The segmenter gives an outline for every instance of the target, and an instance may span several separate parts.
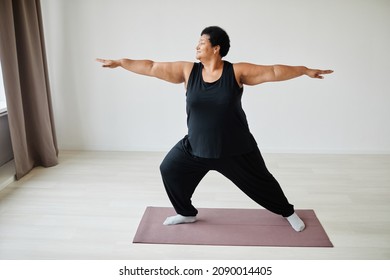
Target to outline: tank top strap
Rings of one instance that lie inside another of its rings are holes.
[[[201,63],[197,62],[195,62],[191,71],[188,81],[187,88],[191,88],[192,87],[196,84],[199,84],[201,81],[202,76],[201,75],[202,66]]]

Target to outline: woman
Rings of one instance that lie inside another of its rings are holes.
[[[198,211],[192,204],[191,199],[196,187],[209,170],[215,170],[228,178],[257,203],[267,209],[286,218],[295,231],[301,231],[305,228],[305,224],[294,211],[294,207],[289,203],[277,181],[267,169],[255,140],[250,132],[244,111],[241,105],[241,99],[243,91],[243,85],[256,85],[267,82],[283,81],[305,75],[314,78],[322,79],[324,74],[328,74],[334,72],[330,70],[309,69],[303,66],[292,66],[280,65],[266,66],[247,63],[231,63],[222,59],[228,53],[230,46],[230,38],[224,30],[216,26],[211,26],[203,30],[198,44],[196,48],[196,57],[199,63],[187,62],[156,62],[148,60],[136,60],[124,59],[116,60],[96,59],[105,67],[112,68],[121,67],[135,73],[155,77],[173,83],[184,83],[186,90],[188,135],[178,142],[166,156],[160,167],[161,174],[167,194],[178,215],[166,218],[164,225],[170,225],[195,222]]]

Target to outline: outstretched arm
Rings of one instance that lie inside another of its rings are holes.
[[[234,68],[236,76],[237,81],[241,84],[251,85],[255,85],[267,82],[283,81],[295,78],[304,75],[314,78],[323,79],[323,75],[333,73],[333,70],[327,70],[311,69],[304,66],[273,65],[269,66],[258,65],[247,63],[238,63],[234,64]]]
[[[186,83],[192,69],[193,63],[189,62],[155,62],[151,60],[141,60],[121,59],[117,60],[97,59],[98,62],[102,63],[102,67],[112,68],[121,67],[129,71],[133,72],[137,74],[149,76],[154,77],[173,83]]]

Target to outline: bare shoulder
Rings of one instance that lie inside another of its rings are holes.
[[[176,61],[174,62],[153,62],[151,68],[149,76],[151,76],[173,83],[182,83],[187,81],[191,71],[193,63],[184,61]]]
[[[177,69],[177,71],[181,72],[182,73],[183,81],[186,87],[187,84],[195,62],[183,61],[172,62],[172,66]]]
[[[243,73],[244,72],[251,70],[251,69],[260,66],[255,64],[246,62],[239,62],[237,63],[233,63],[233,65],[235,72]]]
[[[244,83],[244,81],[243,77],[249,72],[251,68],[255,67],[255,64],[250,63],[246,62],[240,62],[236,63],[233,63],[234,74],[238,84],[242,87]]]
[[[180,62],[178,62],[182,64],[183,70],[184,72],[189,74],[191,72],[194,65],[194,62],[182,61]]]
[[[177,61],[173,62],[167,63],[167,67],[171,68],[173,70],[171,71],[183,73],[185,76],[189,76],[192,70],[194,64],[193,62],[185,61]]]
[[[235,74],[237,81],[239,81],[239,84],[252,85],[256,85],[262,83],[271,79],[273,74],[272,67],[273,66],[261,65],[245,62],[242,62],[234,64],[234,68]]]
[[[193,66],[194,63],[193,62],[185,61],[174,61],[172,62],[154,62],[154,65],[171,69],[173,68],[174,69],[182,71],[190,69],[191,70]]]
[[[181,66],[182,71],[184,75],[184,81],[186,85],[188,81],[188,80],[194,65],[194,62],[183,61],[179,61],[181,62],[178,62]]]

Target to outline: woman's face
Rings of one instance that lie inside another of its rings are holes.
[[[201,36],[199,41],[196,47],[196,59],[200,60],[203,59],[210,57],[214,54],[214,49],[211,44],[209,40],[209,35],[204,34],[204,35]]]

